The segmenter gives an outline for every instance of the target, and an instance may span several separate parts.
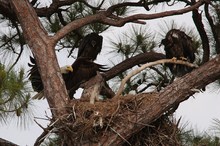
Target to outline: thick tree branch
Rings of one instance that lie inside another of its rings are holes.
[[[129,58],[113,67],[108,71],[104,74],[104,76],[106,80],[106,81],[125,71],[130,68],[131,68],[136,65],[148,63],[146,62],[152,62],[157,60],[164,59],[166,58],[164,54],[160,53],[152,52],[145,52],[147,53],[143,53],[138,55],[134,57]]]
[[[18,146],[18,145],[11,142],[7,140],[0,138],[0,145],[3,146]]]

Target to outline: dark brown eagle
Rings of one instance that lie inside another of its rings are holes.
[[[82,58],[78,58],[71,66],[65,66],[61,68],[61,72],[67,89],[69,94],[70,99],[72,99],[75,92],[83,82],[84,82],[95,76],[97,73],[97,71],[102,72],[103,72],[107,69],[105,67],[99,64],[93,62],[87,58],[86,58],[80,57]],[[38,92],[38,93],[43,91],[43,85],[38,68],[36,62],[34,58],[30,57],[30,59],[31,63],[28,63],[29,67],[31,67],[29,74],[29,79],[31,82],[34,91]],[[40,96],[36,96],[36,98],[41,99],[43,95],[42,93]]]
[[[88,58],[80,57],[81,58],[77,58],[76,61],[72,64],[73,72],[71,72],[69,73],[64,75],[64,79],[66,84],[66,87],[69,93],[70,98],[72,99],[74,94],[75,94],[75,91],[79,88],[81,84],[87,81],[93,77],[97,75],[97,72],[103,72],[107,71],[107,68],[105,66],[95,63]]]
[[[177,29],[172,29],[166,34],[165,39],[164,38],[161,42],[162,45],[164,45],[164,49],[166,54],[166,58],[170,59],[175,57],[177,59],[183,60],[192,63],[195,61],[195,47],[194,49],[192,38],[187,35],[182,31]],[[178,77],[182,76],[187,73],[193,70],[189,67],[188,66],[172,64],[166,64],[169,68],[173,75]]]
[[[78,53],[77,58],[82,57],[90,59],[94,61],[97,57],[97,55],[101,52],[102,46],[103,37],[99,35],[96,33],[91,33],[87,35],[83,38],[83,39],[79,46],[78,51]]]

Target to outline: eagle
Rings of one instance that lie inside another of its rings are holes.
[[[77,59],[76,59],[74,63],[71,66],[69,65],[62,67],[61,68],[61,72],[69,95],[70,99],[72,99],[75,92],[80,86],[83,83],[87,81],[91,78],[95,76],[97,73],[98,72],[102,72],[106,71],[107,68],[106,68],[102,65],[95,63],[88,58],[81,57]],[[30,80],[34,91],[39,92],[37,93],[42,93],[43,89],[43,85],[42,81],[35,59],[32,57],[30,57],[30,59],[31,63],[28,63],[28,66],[31,67],[31,68],[28,75],[29,75],[29,80]],[[40,96],[36,96],[37,99],[41,99],[43,95],[43,94],[38,95]]]
[[[73,72],[71,72],[67,74],[65,74],[64,78],[66,86],[67,89],[69,93],[69,96],[72,100],[74,93],[75,95],[75,91],[79,88],[81,84],[87,81],[93,77],[97,75],[97,72],[106,72],[107,70],[107,68],[103,65],[101,65],[90,60],[92,58],[79,57],[81,58],[77,58],[73,64],[72,63]]]
[[[186,33],[178,29],[171,29],[166,35],[164,39],[162,39],[161,44],[162,45],[164,45],[164,49],[166,54],[166,58],[169,59],[174,58],[190,62],[191,63],[193,63],[195,60],[195,50],[192,39],[191,37],[185,34]],[[180,77],[193,70],[189,67],[184,65],[168,64],[166,64],[174,76]]]
[[[78,51],[77,58],[80,58],[81,57],[89,59],[93,61],[97,58],[97,55],[101,52],[102,46],[103,37],[99,35],[98,34],[93,32],[94,33],[91,33],[85,36],[82,40],[79,46]]]

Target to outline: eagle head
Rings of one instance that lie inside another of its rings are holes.
[[[66,74],[70,72],[73,72],[73,69],[71,65],[67,65],[62,67],[61,68],[61,72],[62,74]]]

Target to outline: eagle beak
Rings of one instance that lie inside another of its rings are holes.
[[[67,66],[66,70],[70,72],[73,72],[73,70],[72,66]]]

